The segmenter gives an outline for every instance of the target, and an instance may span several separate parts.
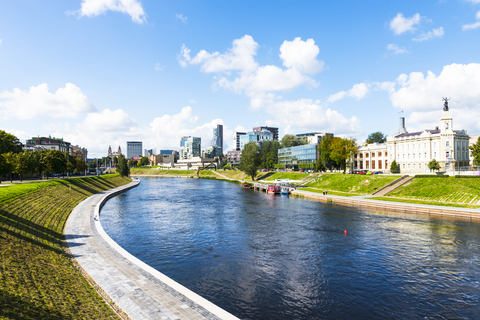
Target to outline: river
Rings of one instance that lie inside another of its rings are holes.
[[[101,211],[102,225],[109,236],[133,255],[193,291],[242,319],[453,319],[476,319],[480,313],[480,222],[467,220],[424,215],[378,212],[323,203],[287,196],[276,196],[244,189],[238,184],[214,180],[144,177],[138,187],[119,195],[108,201]]]

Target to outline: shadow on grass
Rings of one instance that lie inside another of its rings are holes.
[[[0,289],[0,319],[50,319],[55,320],[68,319],[72,319],[72,317],[61,313],[57,311],[48,309],[42,304],[37,304],[28,297],[12,294]]]
[[[29,237],[27,237],[19,233],[6,228],[0,226],[0,232],[3,232],[13,238],[13,237],[18,239],[29,243],[35,246],[41,247],[41,248],[52,251],[58,254],[64,254],[64,251],[45,244]],[[62,242],[58,243],[58,244],[63,246]]]
[[[23,231],[36,237],[44,239],[53,243],[59,244],[64,239],[63,235],[43,226],[34,223],[9,212],[0,209],[0,225],[10,226],[10,227]]]

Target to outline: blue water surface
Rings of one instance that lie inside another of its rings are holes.
[[[412,214],[387,213],[322,203],[288,196],[276,196],[250,190],[244,190],[241,185],[227,182],[197,179],[165,178],[141,178],[140,186],[110,199],[101,211],[102,225],[109,236],[130,253],[156,269],[200,295],[242,319],[475,319],[480,317],[480,224],[474,220]]]

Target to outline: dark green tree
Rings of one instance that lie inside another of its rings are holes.
[[[20,177],[20,181],[22,181],[25,174],[36,171],[35,170],[34,163],[34,158],[32,152],[26,151],[22,153],[17,154],[17,166],[16,171],[19,175]]]
[[[18,153],[22,152],[22,144],[17,137],[13,135],[2,130],[0,130],[0,154],[2,154],[10,152],[14,153]]]
[[[437,171],[440,169],[440,164],[435,160],[437,159],[432,159],[428,164],[428,168],[432,170]]]
[[[66,171],[67,167],[67,161],[65,156],[63,152],[56,150],[47,150],[45,155],[46,167],[47,173],[51,173],[58,174],[63,173]]]
[[[469,146],[469,148],[471,151],[471,155],[473,158],[473,165],[478,166],[480,166],[480,137],[479,137],[476,143]]]
[[[33,168],[32,172],[37,172],[40,178],[42,177],[42,173],[46,170],[47,167],[46,162],[46,157],[47,151],[45,150],[41,150],[43,151],[36,151],[32,153]]]
[[[272,169],[277,162],[278,164],[278,149],[280,149],[280,144],[278,140],[275,140],[271,141],[267,141],[263,142],[261,148],[260,152],[261,156],[261,167],[264,168],[268,169]]]
[[[321,140],[321,141],[317,146],[319,154],[319,156],[317,160],[317,170],[322,171],[329,169],[332,169],[333,165],[333,163],[331,159],[330,158],[331,148],[331,144],[334,138],[326,137]]]
[[[369,144],[372,143],[382,143],[386,141],[386,135],[381,132],[376,132],[369,134],[369,135],[366,142]]]
[[[121,177],[128,177],[130,173],[130,170],[127,164],[127,161],[122,153],[118,157],[118,163],[116,167],[117,174],[118,173],[119,173]]]
[[[303,145],[307,143],[307,140],[305,139],[298,139],[295,135],[287,134],[282,138],[281,143],[281,148],[293,147],[294,146]]]
[[[139,162],[138,165],[141,166],[145,166],[149,164],[149,162],[148,157],[142,157]]]
[[[137,166],[138,162],[137,160],[132,160],[128,161],[128,166],[129,168],[133,168]]]
[[[393,160],[390,167],[390,172],[392,173],[396,173],[400,172],[399,167],[396,162],[396,160]]]
[[[358,149],[355,138],[344,138],[336,137],[332,139],[330,153],[330,157],[338,166],[345,174],[347,165],[349,164],[353,156],[353,154],[357,153]]]
[[[254,142],[248,142],[244,147],[242,151],[242,155],[240,160],[239,169],[251,177],[253,182],[254,180],[258,169],[261,164],[261,156],[259,150],[259,146]]]

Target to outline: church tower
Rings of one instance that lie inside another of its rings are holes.
[[[445,101],[443,110],[444,110],[443,116],[440,120],[440,125],[441,123],[440,129],[441,133],[453,134],[453,119],[449,112],[449,108],[448,104],[449,98],[443,98],[443,101]]]
[[[111,157],[112,153],[111,145],[110,147],[109,145],[108,152],[108,156]]]

